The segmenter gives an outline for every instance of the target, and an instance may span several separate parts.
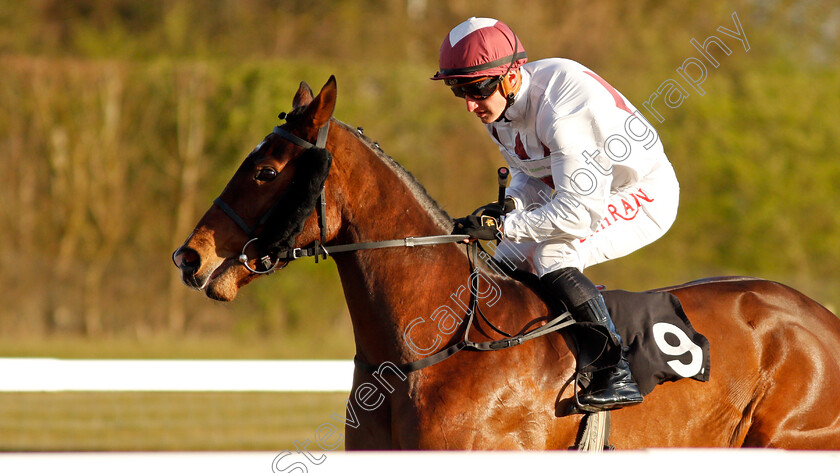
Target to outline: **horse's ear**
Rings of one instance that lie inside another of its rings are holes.
[[[309,105],[313,100],[313,94],[312,90],[308,84],[304,80],[300,84],[299,88],[294,97],[292,106],[294,110],[295,109]]]
[[[335,108],[337,92],[335,76],[331,75],[329,79],[315,98],[310,105],[308,112],[311,114],[314,126],[319,128],[328,122],[333,115]]]

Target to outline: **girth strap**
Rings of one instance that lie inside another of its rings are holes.
[[[463,339],[455,344],[445,348],[425,358],[396,366],[400,371],[405,374],[425,368],[441,362],[462,350],[477,351],[495,351],[519,345],[525,342],[559,330],[575,323],[570,313],[566,311],[551,319],[544,325],[520,335],[509,337],[503,339],[484,342],[474,342],[469,340],[469,333],[474,321],[476,312],[481,312],[478,306],[478,301],[474,292],[470,291],[470,297],[469,310],[467,314],[467,324]],[[354,358],[355,366],[362,371],[369,373],[375,373],[379,367],[361,359],[357,354]],[[472,242],[469,248],[474,254],[477,250],[477,242]],[[472,273],[472,257],[470,260]],[[464,235],[458,235],[462,240]]]
[[[484,342],[472,342],[466,338],[425,358],[396,366],[400,372],[407,374],[441,362],[462,350],[473,351],[495,351],[519,345],[532,339],[540,337],[559,330],[575,323],[568,311],[554,318],[545,325],[519,336],[515,336],[499,340]],[[363,372],[374,373],[380,367],[361,360],[357,354],[354,358],[354,365]],[[473,322],[471,314],[469,323]]]

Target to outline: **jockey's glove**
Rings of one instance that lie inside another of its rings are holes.
[[[466,217],[455,219],[455,225],[452,234],[468,234],[470,237],[482,240],[493,240],[500,241],[502,236],[500,225],[501,220],[504,215],[515,208],[515,201],[510,197],[506,197],[501,206],[498,202],[492,202],[476,209],[472,214]]]
[[[503,202],[503,205],[500,206],[498,202],[492,202],[476,209],[473,213],[473,215],[485,216],[490,216],[498,220],[500,220],[502,216],[515,209],[515,203],[512,197],[506,197]]]
[[[481,240],[500,240],[501,234],[498,225],[498,219],[488,215],[469,215],[465,217],[455,219],[455,225],[452,234],[466,234],[473,238]]]

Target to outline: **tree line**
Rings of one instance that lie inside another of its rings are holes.
[[[245,156],[278,123],[277,114],[287,109],[301,79],[318,89],[331,73],[339,79],[338,118],[364,131],[414,174],[451,215],[461,215],[494,198],[494,169],[503,162],[482,128],[441,85],[428,80],[436,68],[436,52],[447,30],[470,15],[499,17],[518,32],[532,59],[547,56],[571,57],[594,69],[638,107],[691,56],[699,54],[689,40],[704,41],[737,12],[752,48],[723,58],[702,83],[705,92],[664,111],[661,125],[649,115],[681,180],[681,209],[673,229],[660,241],[631,256],[591,269],[592,278],[609,286],[637,290],[721,274],[747,274],[784,281],[834,308],[840,303],[834,260],[840,259],[840,214],[834,210],[840,168],[834,156],[840,134],[838,98],[837,32],[826,26],[839,9],[829,2],[705,2],[701,5],[663,2],[494,2],[477,7],[473,2],[381,1],[77,1],[1,2],[0,19],[10,26],[0,36],[0,105],[0,281],[4,291],[0,333],[36,334],[70,332],[98,336],[113,334],[306,331],[342,320],[346,311],[333,265],[300,263],[249,288],[231,306],[211,302],[183,287],[169,258]]]

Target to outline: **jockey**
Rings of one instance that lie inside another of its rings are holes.
[[[502,210],[501,239],[493,259],[513,269],[536,273],[544,293],[555,303],[562,302],[578,322],[604,333],[607,343],[580,343],[580,336],[576,336],[578,369],[592,372],[592,379],[578,397],[583,409],[592,411],[613,409],[640,403],[643,399],[630,371],[623,346],[599,290],[582,272],[587,267],[629,254],[663,236],[676,218],[680,187],[654,128],[625,97],[592,71],[572,60],[556,58],[528,62],[524,47],[510,28],[500,21],[488,18],[471,18],[452,29],[440,48],[439,70],[431,79],[442,80],[483,124],[509,165],[511,178]],[[486,239],[488,227],[482,227],[479,219],[457,219],[455,231]]]

